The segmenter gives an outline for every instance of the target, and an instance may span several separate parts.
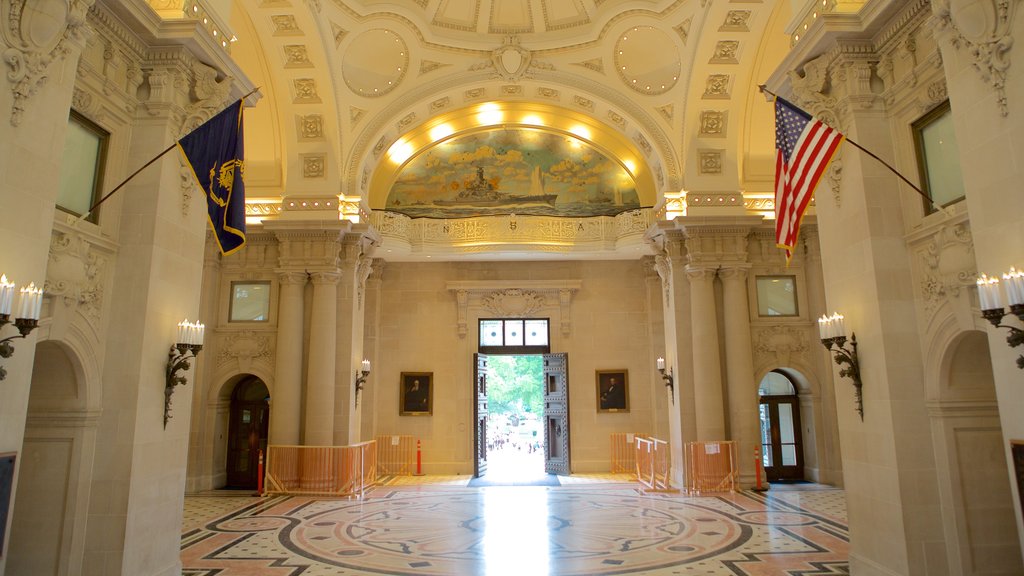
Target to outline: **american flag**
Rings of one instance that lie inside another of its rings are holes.
[[[775,185],[776,235],[777,246],[786,250],[787,264],[791,258],[796,244],[800,222],[820,179],[844,137],[840,132],[813,118],[807,113],[781,98],[776,98],[775,104],[776,116],[776,143],[777,155]]]

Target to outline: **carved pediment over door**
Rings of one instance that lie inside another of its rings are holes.
[[[578,280],[560,280],[542,281],[532,280],[510,281],[455,281],[446,283],[446,288],[455,295],[457,301],[459,338],[464,338],[468,331],[469,309],[473,307],[486,311],[486,316],[511,318],[539,316],[551,311],[559,312],[561,333],[567,337],[571,330],[571,320],[570,307],[572,295],[581,288],[582,282]]]

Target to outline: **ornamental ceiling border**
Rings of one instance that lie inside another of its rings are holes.
[[[501,280],[499,281],[446,281],[446,289],[455,295],[457,303],[457,327],[459,338],[464,338],[468,332],[468,320],[470,307],[487,310],[491,315],[506,317],[525,317],[543,310],[558,309],[560,314],[560,326],[562,335],[568,337],[571,332],[571,297],[582,288],[582,280]]]

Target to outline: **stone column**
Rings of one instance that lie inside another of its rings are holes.
[[[753,454],[755,447],[759,442],[759,420],[757,384],[754,380],[754,370],[748,301],[747,279],[749,265],[737,265],[719,270],[719,276],[723,282],[723,297],[726,361],[730,439],[737,443],[741,486],[752,487],[754,480]]]
[[[313,284],[312,313],[310,324],[310,341],[309,345],[304,444],[310,446],[328,446],[334,443],[334,415],[336,350],[337,336],[337,290],[340,273],[336,271],[313,271],[310,276]]]
[[[303,333],[304,289],[307,279],[307,273],[298,271],[278,271],[280,291],[277,324],[277,335],[275,377],[271,401],[270,443],[280,445],[298,445],[300,441],[301,387]]]
[[[715,268],[687,266],[686,274],[690,284],[691,320],[693,347],[694,406],[696,413],[696,426],[697,440],[725,440],[726,436],[716,304],[713,285],[716,272]]]

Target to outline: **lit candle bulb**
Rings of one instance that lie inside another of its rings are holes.
[[[32,316],[32,319],[39,320],[41,313],[41,308],[43,300],[43,292],[42,288],[37,288],[35,292],[35,305]]]
[[[828,338],[828,317],[824,315],[818,319],[819,337],[822,341]]]
[[[657,369],[662,372],[665,368],[665,362],[664,358],[660,357],[656,360]]]
[[[178,326],[177,337],[176,342],[180,344],[186,344],[188,320],[186,319],[181,322],[179,322]]]
[[[195,344],[202,346],[201,345],[203,344],[205,335],[205,325],[197,322],[196,325],[197,332],[196,336],[196,340]]]
[[[371,369],[371,365],[369,360],[367,359],[363,359],[361,363],[361,367],[363,372],[369,373]]]

